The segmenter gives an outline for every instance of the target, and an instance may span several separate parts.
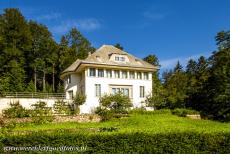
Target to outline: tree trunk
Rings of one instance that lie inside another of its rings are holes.
[[[45,74],[46,76],[45,71],[43,71],[43,92],[47,91],[46,90],[46,89],[45,76]]]
[[[37,80],[36,72],[36,68],[35,66],[34,73],[34,82],[35,94],[37,90],[37,84],[36,86]]]
[[[55,92],[55,80],[54,67],[54,63],[53,66],[53,85],[52,89],[53,87],[53,92]]]

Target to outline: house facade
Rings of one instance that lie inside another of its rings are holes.
[[[66,95],[66,99],[72,99],[77,92],[79,92],[86,95],[86,102],[80,106],[80,113],[90,113],[94,111],[99,105],[99,98],[105,94],[114,94],[120,92],[129,97],[132,103],[134,108],[141,107],[145,105],[146,96],[151,95],[152,91],[152,73],[158,68],[121,50],[113,46],[109,45],[104,45],[96,50],[93,54],[89,54],[87,58],[83,60],[77,60],[62,73],[61,78],[64,82],[64,84]]]

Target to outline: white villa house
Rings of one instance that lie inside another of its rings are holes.
[[[129,97],[132,103],[134,108],[141,107],[145,105],[146,96],[151,95],[152,91],[152,73],[156,71],[157,67],[152,65],[121,50],[111,45],[103,45],[92,54],[89,54],[87,58],[83,60],[77,60],[70,66],[62,72],[61,79],[64,80],[64,86],[66,94],[66,99],[72,99],[77,92],[81,92],[81,93],[86,95],[86,102],[80,106],[80,113],[89,113],[94,112],[95,108],[99,106],[99,99],[102,95],[107,94],[114,94],[120,92]]]

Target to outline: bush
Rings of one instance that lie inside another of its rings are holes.
[[[117,132],[109,133],[88,134],[65,131],[61,131],[63,132],[47,133],[43,132],[33,133],[25,135],[11,135],[3,137],[0,137],[1,150],[3,150],[3,147],[10,146],[18,146],[16,147],[25,146],[47,146],[58,147],[63,145],[68,146],[86,146],[86,151],[83,153],[96,153],[100,154],[105,153],[166,153],[230,153],[230,133],[198,133],[194,132],[166,133],[157,134],[143,133],[115,133]],[[70,151],[51,151],[48,153],[70,153]],[[112,131],[115,129],[108,129]],[[23,150],[22,153],[26,153]]]
[[[18,103],[20,102],[15,102],[17,103],[10,103],[10,108],[3,110],[3,116],[7,118],[20,118],[27,117],[31,116],[29,114],[29,110],[27,110]]]
[[[95,112],[97,114],[101,116],[101,120],[104,121],[109,120],[113,118],[118,118],[126,116],[128,113],[127,108],[132,106],[129,98],[126,96],[120,93],[117,94],[113,95],[105,95],[101,97],[99,101],[102,106],[97,108]]]
[[[77,92],[76,95],[73,100],[73,104],[71,105],[70,106],[71,110],[71,114],[78,114],[80,112],[80,108],[79,107],[85,103],[86,99],[86,95],[85,95],[81,93]]]
[[[40,102],[36,102],[38,103],[31,105],[34,106],[34,110],[32,110],[33,122],[36,123],[40,123],[38,124],[42,123],[51,122],[53,120],[52,113],[52,109],[49,107],[47,107],[45,102],[39,101]]]
[[[55,102],[54,107],[55,113],[59,114],[63,115],[61,114],[65,114],[69,115],[71,111],[69,106],[68,103],[64,102],[63,100],[59,100]]]
[[[109,110],[102,107],[97,107],[96,111],[94,112],[97,114],[101,117],[101,121],[106,121],[112,119],[114,116],[114,111],[113,110]]]
[[[189,114],[199,114],[199,112],[194,110],[185,109],[181,108],[182,109],[178,108],[177,109],[171,110],[172,114],[182,117],[185,117]]]
[[[117,111],[121,111],[127,109],[129,107],[131,107],[131,102],[129,98],[129,97],[126,96],[120,93],[118,93],[114,95],[110,94],[112,95],[105,95],[100,98],[100,100],[99,100],[101,105],[107,108],[116,110]]]

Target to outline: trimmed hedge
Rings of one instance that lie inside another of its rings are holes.
[[[109,133],[87,134],[72,132],[64,131],[60,131],[55,133],[45,133],[43,132],[33,133],[26,135],[18,135],[1,137],[1,150],[5,146],[51,146],[55,147],[62,146],[87,146],[87,150],[82,153],[97,153],[101,154],[106,153],[165,153],[230,153],[230,133],[205,133],[188,132],[172,133],[160,134],[138,133]],[[64,153],[62,152],[52,151],[54,152],[49,153]],[[31,151],[30,153],[35,153]]]

